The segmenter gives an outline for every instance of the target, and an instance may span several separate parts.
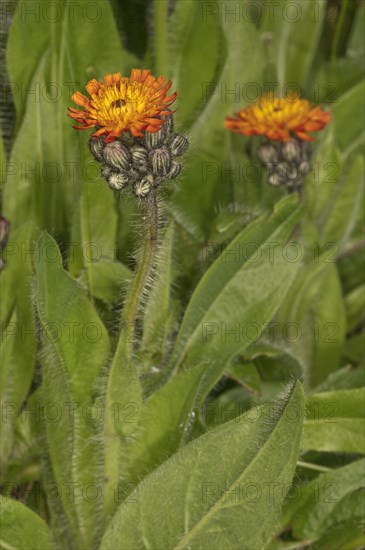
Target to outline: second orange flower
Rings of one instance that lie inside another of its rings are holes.
[[[255,104],[237,112],[234,117],[227,117],[225,121],[225,127],[236,133],[240,133],[246,135],[259,135],[264,136],[271,140],[276,140],[285,142],[290,140],[293,136],[305,141],[312,141],[313,139],[308,133],[320,130],[330,122],[331,118],[330,113],[322,110],[320,106],[314,106],[307,100],[289,96],[282,98],[274,97],[270,94],[261,98]]]

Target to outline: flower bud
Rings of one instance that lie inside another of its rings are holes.
[[[298,169],[301,176],[305,176],[306,175],[310,172],[311,168],[310,162],[304,161],[302,162],[301,162]]]
[[[169,142],[170,151],[173,156],[179,156],[183,154],[187,149],[189,144],[187,139],[184,135],[174,134],[171,138]]]
[[[120,171],[116,172],[111,172],[107,179],[109,186],[113,189],[120,190],[124,188],[127,184],[129,180],[129,175],[127,172],[123,171]]]
[[[103,151],[103,156],[106,163],[114,169],[119,170],[127,169],[130,167],[131,159],[128,149],[119,141],[113,141],[113,142],[106,144]]]
[[[89,141],[89,147],[92,154],[97,161],[103,161],[103,151],[105,144],[102,139],[103,138],[91,137]]]
[[[103,165],[100,172],[102,177],[107,180],[109,175],[112,173],[112,169],[107,165]]]
[[[133,189],[134,193],[138,198],[142,198],[146,197],[149,193],[153,185],[153,176],[150,174],[148,174],[145,176],[139,181],[135,183]]]
[[[153,149],[159,147],[162,143],[164,139],[164,133],[162,127],[161,129],[154,133],[146,131],[145,134],[145,144],[146,144],[148,148]]]
[[[291,180],[295,180],[298,176],[298,171],[297,166],[293,163],[291,163],[287,165],[287,177]]]
[[[289,170],[290,168],[288,163],[284,162],[279,162],[276,166],[276,172],[279,176],[280,178],[285,180],[285,179],[289,178]]]
[[[168,179],[173,179],[177,177],[180,173],[181,169],[181,164],[175,161],[172,161],[170,170],[167,176]]]
[[[310,159],[312,155],[312,148],[311,143],[303,141],[301,144],[301,146],[302,160],[306,161],[310,160]]]
[[[171,165],[171,160],[169,151],[166,147],[162,147],[151,151],[150,156],[150,160],[152,167],[153,174],[160,177],[166,177],[170,169]]]
[[[133,165],[133,167],[138,170],[143,171],[147,171],[148,154],[145,148],[140,146],[134,146],[130,149]]]
[[[297,140],[293,139],[291,140],[283,143],[281,148],[281,152],[283,157],[287,162],[292,162],[301,160],[300,159],[301,153],[301,149],[300,145]]]
[[[172,111],[170,115],[164,115],[161,117],[164,121],[163,130],[166,136],[168,136],[172,133],[173,129],[173,116]]]
[[[264,143],[259,146],[257,152],[259,158],[263,164],[276,163],[278,160],[278,156],[276,148],[272,144]]]
[[[268,180],[269,184],[273,185],[274,186],[278,186],[282,184],[283,182],[279,174],[275,172],[269,175]]]

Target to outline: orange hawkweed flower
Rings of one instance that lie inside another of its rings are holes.
[[[320,106],[314,106],[307,100],[288,96],[284,98],[274,97],[270,94],[260,98],[255,104],[239,111],[234,117],[227,117],[225,121],[225,127],[236,133],[240,133],[246,135],[262,135],[272,140],[276,140],[285,142],[290,140],[294,135],[301,140],[308,141],[313,141],[313,138],[307,133],[320,130],[326,126],[331,120],[331,114],[322,110]]]
[[[178,96],[176,92],[171,95],[166,95],[171,86],[171,81],[167,80],[162,76],[156,78],[152,76],[149,70],[132,69],[130,77],[122,77],[120,73],[116,73],[104,76],[104,83],[93,79],[87,83],[86,89],[90,96],[90,99],[78,91],[72,96],[72,100],[83,109],[69,108],[69,116],[75,120],[80,126],[72,126],[79,130],[88,129],[94,127],[98,128],[96,132],[92,134],[94,137],[105,136],[105,143],[111,142],[121,136],[123,132],[129,132],[136,137],[143,137],[143,131],[154,133],[158,131],[165,121],[162,117],[173,114],[168,108]]]

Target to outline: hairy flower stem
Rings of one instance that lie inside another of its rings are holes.
[[[142,200],[142,209],[141,222],[142,232],[142,243],[137,260],[137,265],[131,285],[128,293],[126,299],[122,314],[122,320],[127,326],[129,334],[132,336],[132,343],[136,335],[136,322],[139,309],[145,292],[148,279],[153,268],[157,247],[158,225],[158,210],[156,189],[152,188],[148,196]]]

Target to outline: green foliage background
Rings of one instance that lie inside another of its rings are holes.
[[[267,549],[359,549],[363,547],[364,489],[364,296],[363,185],[364,4],[355,0],[239,1],[154,0],[17,1],[4,3],[6,65],[3,71],[2,130],[2,205],[11,230],[1,275],[2,521],[0,548],[50,548]],[[120,312],[135,264],[135,250],[139,243],[138,206],[127,197],[115,198],[100,177],[89,152],[87,132],[75,132],[66,116],[71,94],[90,80],[118,70],[127,76],[133,67],[148,68],[171,79],[179,94],[175,119],[178,131],[187,134],[191,143],[178,184],[168,182],[164,191],[164,224],[156,272],[140,316],[139,348],[131,354],[126,327],[120,325]],[[305,179],[303,196],[287,196],[284,188],[269,187],[254,155],[259,140],[230,134],[223,126],[224,117],[247,105],[258,90],[267,91],[275,82],[277,91],[294,84],[307,99],[324,104],[333,113],[332,123],[315,137],[312,173]],[[248,249],[253,242],[260,252],[259,261],[235,252]],[[257,339],[241,328],[251,325],[260,328]],[[227,333],[239,325],[239,338]],[[288,261],[299,250],[298,261]],[[300,327],[299,338],[290,328]]]

